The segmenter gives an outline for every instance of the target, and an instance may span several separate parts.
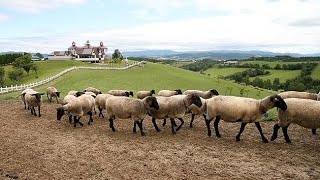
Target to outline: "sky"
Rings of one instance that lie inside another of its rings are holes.
[[[66,50],[74,40],[77,46],[82,46],[88,39],[94,45],[99,45],[101,40],[108,49],[109,53],[119,48],[120,52],[155,49],[167,49],[181,51],[226,50],[257,50],[288,53],[320,53],[320,0],[0,0],[0,52],[13,51],[19,51],[49,53],[56,50]]]

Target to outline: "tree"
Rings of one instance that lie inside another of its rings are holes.
[[[14,81],[19,81],[23,75],[23,69],[19,68],[14,68],[14,70],[9,72],[8,75],[9,78]]]
[[[273,82],[273,85],[272,89],[276,91],[278,90],[280,85],[280,81],[279,78],[275,78]]]
[[[16,58],[16,60],[11,64],[16,68],[21,68],[27,72],[29,75],[29,72],[32,66],[33,66],[33,62],[30,55],[28,54],[25,55],[21,57]]]
[[[114,60],[116,63],[120,63],[123,59],[123,57],[120,51],[118,50],[120,49],[115,49],[114,53],[112,55],[113,62]]]
[[[40,58],[40,59],[44,58],[44,57],[41,53],[37,53],[34,55]]]
[[[4,68],[1,67],[0,70],[0,86],[3,87],[5,79],[5,72]]]
[[[37,71],[38,73],[39,67],[37,64],[33,64],[31,68],[31,70],[35,72],[36,74],[36,78],[38,78]]]
[[[279,64],[275,64],[277,65],[273,68],[276,70],[280,70],[281,69],[281,65]]]
[[[264,88],[267,89],[272,89],[272,84],[270,79],[266,79],[268,80],[264,81]]]

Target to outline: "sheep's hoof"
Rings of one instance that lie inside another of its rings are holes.
[[[141,136],[146,136],[144,132],[141,132]]]
[[[40,117],[41,117],[40,113],[39,116]]]
[[[236,136],[236,141],[239,142],[240,142],[240,137],[238,136]]]
[[[269,141],[265,138],[263,138],[263,143],[268,143]]]
[[[190,124],[190,128],[193,128],[193,126],[194,125]]]
[[[272,136],[270,140],[271,141],[273,141],[278,137]]]
[[[219,139],[221,136],[221,134],[220,133],[216,133],[216,135]]]
[[[211,131],[208,131],[208,136],[211,137]]]
[[[291,140],[286,140],[286,143],[291,144],[292,143]]]

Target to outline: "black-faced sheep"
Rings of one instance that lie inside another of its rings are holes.
[[[47,97],[50,102],[52,102],[52,97],[55,97],[57,102],[58,103],[59,103],[58,99],[60,96],[60,91],[59,91],[54,87],[50,86],[52,87],[48,87],[46,90]]]
[[[148,96],[153,96],[151,95],[155,94],[155,90],[150,90],[152,91],[138,91],[137,93],[137,97],[138,99],[142,99]]]
[[[112,90],[108,91],[108,94],[110,94],[114,96],[124,96],[129,97],[131,94],[132,98],[134,95],[132,91],[124,90]]]
[[[84,92],[72,90],[70,91],[69,91],[67,95],[75,95],[73,96],[78,97],[82,95],[82,94],[86,94]]]
[[[155,121],[157,119],[161,119],[170,118],[171,123],[172,133],[174,134],[181,128],[184,123],[183,119],[182,119],[188,110],[188,107],[193,104],[194,104],[199,107],[202,107],[202,103],[199,96],[194,94],[190,94],[188,95],[177,95],[169,97],[164,97],[158,96],[157,98],[159,106],[158,110],[151,109],[150,112],[151,117],[152,115],[152,123],[154,124],[155,128],[158,132],[160,131]],[[174,120],[176,118],[178,118],[181,122],[181,123],[177,129],[173,128],[176,126]]]
[[[41,117],[40,109],[42,102],[41,95],[44,95],[44,93],[40,93],[36,91],[32,90],[34,91],[30,91],[26,92],[25,97],[26,104],[27,104],[29,108],[30,106],[31,112],[31,114],[35,116],[37,116],[35,109],[35,107],[38,107],[38,116]]]
[[[25,98],[25,94],[30,91],[34,91],[35,90],[29,88],[24,90],[23,90],[20,95],[21,97],[21,99],[23,102],[26,110],[27,108]],[[29,111],[29,106],[28,109]]]
[[[85,89],[84,88],[84,92],[92,92],[96,94],[96,95],[101,94],[102,94],[101,91],[93,87],[89,87]]]
[[[204,99],[208,99],[214,96],[220,95],[219,94],[215,89],[211,89],[207,91],[193,90],[188,90],[183,93],[186,94],[196,94],[200,97]]]
[[[62,116],[65,114],[65,111],[72,114],[74,118],[74,127],[76,127],[76,123],[78,123],[82,126],[84,125],[79,121],[82,116],[86,114],[90,115],[89,116],[88,126],[89,125],[93,122],[92,114],[94,110],[95,102],[93,97],[89,95],[85,95],[85,94],[70,101],[66,104],[58,108],[57,109],[57,120],[61,120]]]
[[[134,127],[136,124],[139,126],[142,137],[146,134],[143,132],[142,123],[148,111],[154,108],[155,109],[159,109],[159,106],[156,98],[154,97],[149,96],[141,100],[142,99],[134,99],[127,97],[123,97],[115,96],[113,97],[109,97],[106,101],[106,115],[109,120],[112,131],[116,131],[115,130],[113,122],[115,118],[125,119],[128,118],[132,118],[134,121]],[[134,129],[134,134],[135,132],[135,127]]]
[[[291,141],[287,133],[288,126],[292,123],[296,124],[303,127],[311,129],[315,129],[320,128],[320,101],[315,101],[307,99],[290,98],[284,100],[287,105],[288,108],[285,110],[278,109],[278,116],[279,120],[274,126],[274,131],[270,141],[272,141],[276,139],[278,135],[278,130],[281,126],[282,128],[283,134],[285,139],[287,143],[291,143]]]
[[[218,126],[220,119],[222,119],[226,122],[230,122],[232,123],[237,122],[241,122],[241,127],[239,132],[236,137],[236,141],[240,141],[240,137],[247,123],[252,123],[254,122],[262,138],[263,142],[267,143],[268,141],[264,136],[259,122],[265,113],[270,109],[274,107],[277,107],[283,110],[287,110],[287,106],[283,99],[278,95],[274,95],[263,98],[265,99],[259,100],[249,98],[230,96],[221,96],[219,95],[206,100],[207,106],[207,118],[206,123],[208,131],[208,136],[211,136],[210,122],[215,118],[214,125],[217,137],[221,137]]]
[[[182,94],[182,91],[179,89],[175,90],[171,91],[173,90],[161,90],[158,92],[158,96],[168,97],[176,95]]]

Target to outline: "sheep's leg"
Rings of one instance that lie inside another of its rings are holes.
[[[109,123],[110,127],[114,133],[116,131],[114,127],[114,124],[113,119],[109,119]]]
[[[139,127],[141,134],[141,136],[145,136],[145,133],[143,131],[143,120],[140,120],[140,123],[138,120],[136,123]]]
[[[76,127],[77,119],[75,115],[74,118],[74,127]]]
[[[153,116],[152,118],[152,122],[157,132],[160,132],[160,130],[157,125],[156,122],[156,120]]]
[[[71,113],[68,112],[67,114],[69,118],[69,123],[72,123],[72,117]]]
[[[134,121],[133,133],[136,133],[136,124],[138,124]]]
[[[275,124],[274,127],[273,135],[272,136],[270,140],[270,141],[274,141],[278,136],[278,131],[281,126],[277,124]]]
[[[193,114],[191,115],[190,128],[193,128],[193,123],[195,115],[196,114]]]
[[[177,129],[175,130],[178,131],[179,131],[179,130],[182,126],[184,124],[184,120],[182,118],[178,118],[181,122],[181,123]]]
[[[58,104],[59,102],[58,97],[56,97],[56,100]]]
[[[104,117],[104,116],[102,112],[103,110],[104,109],[100,107],[98,108],[99,110],[99,117],[105,118]]]
[[[39,105],[38,108],[38,112],[40,118],[41,116],[40,109],[41,109]]]
[[[210,124],[211,120],[206,120],[208,119],[205,120],[206,124],[209,138],[210,136],[211,138],[211,131]]]
[[[236,137],[236,141],[239,142],[240,141],[240,137],[245,128],[245,127],[247,124],[248,123],[243,123],[242,121],[241,125],[240,130],[237,136]]]
[[[263,134],[262,129],[259,122],[255,122],[255,124],[259,132],[264,143],[268,143],[268,141]]]
[[[163,119],[163,123],[162,126],[164,127],[166,124],[166,119]]]
[[[90,125],[92,121],[93,124],[92,112],[88,112],[87,114],[89,115],[89,118],[88,125]]]
[[[174,123],[174,118],[170,118],[172,131],[173,134],[176,134],[175,127],[174,129],[175,125],[174,127],[175,121]]]
[[[218,116],[215,118],[214,125],[214,126],[216,134],[217,137],[221,137],[221,135],[219,131],[219,125],[218,127],[220,120],[220,116]]]
[[[24,102],[25,109],[27,109],[26,104],[26,102]]]
[[[34,107],[32,107],[34,114],[34,116],[37,116],[36,112]],[[40,116],[39,115],[39,117],[40,117]]]
[[[312,129],[312,134],[316,135],[316,129]]]
[[[32,116],[34,113],[33,114],[33,109],[31,107],[30,109]]]
[[[77,120],[78,123],[82,126],[84,125],[80,122],[80,118],[81,118],[80,116]]]
[[[288,135],[287,130],[289,126],[290,125],[283,127],[282,128],[283,134],[287,143],[291,143],[291,141]]]

